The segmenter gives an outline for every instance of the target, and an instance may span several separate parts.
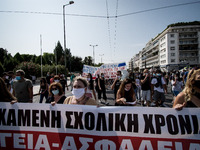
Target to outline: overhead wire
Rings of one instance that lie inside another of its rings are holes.
[[[108,27],[107,25],[108,29],[108,35],[109,45],[111,52],[111,56],[113,56],[112,53],[111,38],[111,33],[110,26],[110,22],[109,17],[110,19],[109,14],[108,5],[108,1],[106,0],[106,4],[107,18],[107,23]]]
[[[114,51],[114,55],[115,57],[116,48],[117,34],[117,20],[118,16],[117,18],[118,12],[118,0],[116,0],[116,7],[115,20],[115,25],[114,38],[114,49],[113,47]]]
[[[108,16],[94,15],[90,15],[74,14],[64,14],[70,16],[84,17],[88,17],[103,18],[116,18],[133,15],[146,12],[153,11],[157,10],[170,8],[173,7],[177,7],[181,6],[194,4],[199,3],[200,3],[200,1],[192,1],[194,2],[190,2],[177,4],[165,6],[149,9],[133,12],[131,13],[123,14],[116,16],[110,16],[106,15]],[[62,13],[58,13],[42,12],[22,11],[14,11],[0,10],[0,13],[20,13],[35,14],[53,15],[63,15]]]

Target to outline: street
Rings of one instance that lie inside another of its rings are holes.
[[[115,105],[114,94],[113,92],[109,87],[106,91],[107,98],[107,102],[110,103],[106,105],[108,106],[113,106]],[[166,96],[166,101],[164,102],[164,106],[166,107],[170,107],[171,109],[172,105],[172,102],[173,96],[171,92],[171,88],[172,87],[168,86],[168,93],[164,96]],[[34,84],[33,89],[34,96],[33,99],[33,103],[39,103],[40,97],[40,95],[38,95],[39,89],[39,85],[40,87],[39,83],[35,83],[37,84]],[[66,97],[71,96],[72,96],[71,89],[70,85],[69,88],[68,92],[66,88],[65,91],[66,89],[65,94]],[[105,106],[104,100],[102,100],[103,103],[98,102],[100,106]],[[141,102],[137,102],[137,105],[135,106],[141,106]],[[43,102],[44,104],[46,100],[46,99],[44,97]],[[69,86],[69,82],[68,80],[68,84]],[[97,93],[96,94],[97,96]]]

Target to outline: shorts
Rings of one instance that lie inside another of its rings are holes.
[[[151,96],[150,90],[141,90],[141,100],[144,101],[145,100],[150,101],[152,99],[150,98]]]
[[[159,93],[156,89],[154,92],[154,96],[153,94],[154,98],[154,101],[162,100],[160,101],[164,102],[165,101],[165,97],[164,93],[160,92]]]

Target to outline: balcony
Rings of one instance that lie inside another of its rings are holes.
[[[179,45],[183,45],[194,44],[198,44],[198,42],[196,41],[181,41],[180,40]]]

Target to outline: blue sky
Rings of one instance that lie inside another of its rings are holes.
[[[128,62],[132,56],[140,51],[150,39],[154,37],[161,32],[170,24],[180,22],[200,21],[200,1],[198,3],[145,12],[116,18],[86,17],[80,16],[66,15],[66,24],[67,48],[70,48],[72,55],[81,57],[84,59],[85,56],[93,56],[93,49],[90,45],[98,45],[95,49],[95,62],[97,63],[101,61],[100,55],[105,54],[102,58],[103,63],[122,62]],[[1,22],[0,31],[0,47],[8,50],[13,56],[18,52],[21,54],[33,54],[40,55],[40,35],[42,35],[42,48],[43,52],[52,53],[56,43],[60,41],[63,47],[63,23],[62,6],[70,1],[58,0],[0,0],[0,18]],[[74,0],[74,4],[65,7],[66,14],[74,14],[94,16],[107,16],[107,9],[109,16],[115,16],[117,0],[107,0],[108,10],[106,6],[106,0]],[[199,0],[118,0],[118,5],[117,14],[120,15],[167,6],[198,1]],[[57,13],[61,15],[30,13],[31,12]],[[23,11],[28,13],[9,13],[6,11]]]

